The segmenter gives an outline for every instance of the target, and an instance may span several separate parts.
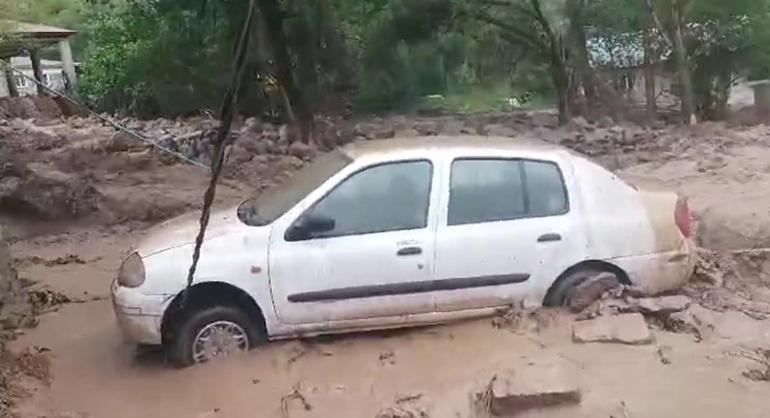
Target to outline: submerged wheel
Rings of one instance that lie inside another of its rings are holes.
[[[231,356],[235,354],[247,351],[257,343],[264,339],[263,333],[249,318],[247,314],[237,307],[215,306],[198,310],[184,317],[177,330],[175,338],[170,342],[169,351],[169,356],[173,363],[181,367],[207,362]]]
[[[568,307],[574,311],[580,311],[586,308],[601,297],[603,293],[621,284],[621,282],[615,273],[592,269],[582,269],[568,274],[557,281],[547,295],[543,305],[555,307],[558,306]]]

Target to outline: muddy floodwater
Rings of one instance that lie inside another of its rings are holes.
[[[107,296],[110,282],[128,241],[142,237],[140,232],[120,236],[85,232],[57,240],[28,241],[16,244],[13,249],[48,259],[74,254],[85,263],[29,263],[20,270],[27,277],[43,278],[46,283],[84,300],[44,315],[39,326],[26,332],[12,347],[20,350],[30,346],[45,347],[51,362],[51,383],[26,382],[31,395],[21,401],[19,412],[22,417],[282,417],[375,417],[379,411],[403,398],[435,417],[470,417],[470,395],[485,385],[493,375],[503,372],[557,366],[580,386],[583,396],[580,406],[529,412],[520,416],[577,417],[622,417],[625,410],[629,417],[767,417],[770,413],[770,383],[748,380],[742,373],[757,365],[729,353],[737,348],[770,344],[770,321],[757,321],[737,311],[720,315],[713,333],[698,344],[693,335],[654,330],[655,344],[640,346],[609,344],[573,344],[570,333],[570,317],[557,313],[542,316],[541,320],[514,327],[493,327],[491,318],[426,328],[270,343],[238,358],[180,370],[164,363],[163,356],[156,352],[137,353],[121,340]]]
[[[579,387],[583,401],[577,406],[527,412],[516,416],[645,418],[672,417],[770,417],[770,384],[750,372],[766,366],[736,354],[770,347],[770,217],[770,129],[766,125],[740,126],[706,122],[695,127],[574,124],[560,128],[553,113],[514,113],[501,115],[428,118],[394,115],[341,129],[333,144],[390,136],[478,134],[542,140],[570,148],[625,176],[645,176],[687,195],[696,218],[698,245],[711,250],[697,280],[682,291],[700,307],[697,334],[687,329],[665,330],[663,324],[649,320],[655,342],[647,345],[573,344],[570,315],[551,311],[525,321],[492,326],[492,318],[426,328],[270,343],[236,359],[180,370],[167,365],[159,352],[137,352],[121,340],[109,299],[109,286],[122,259],[154,223],[199,208],[209,172],[159,155],[91,119],[73,118],[18,122],[2,128],[22,177],[9,183],[0,220],[21,277],[35,290],[48,289],[37,328],[26,329],[9,347],[15,352],[31,352],[36,373],[13,383],[17,414],[22,418],[201,417],[372,417],[394,405],[414,413],[379,417],[472,417],[470,399],[496,375],[542,376],[556,367]],[[321,150],[291,150],[271,124],[260,124],[260,129],[245,123],[231,152],[216,203],[232,205],[292,176]],[[188,157],[206,160],[201,134],[212,122],[204,117],[181,120],[128,121],[132,127],[155,139],[170,131],[186,140],[176,144]]]

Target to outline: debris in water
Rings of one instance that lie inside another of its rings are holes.
[[[380,363],[384,365],[387,364],[393,365],[396,363],[395,356],[394,352],[392,350],[388,350],[379,354],[379,359]]]
[[[665,345],[659,347],[657,351],[657,355],[659,359],[662,364],[667,365],[671,364],[671,357],[672,347]]]
[[[394,406],[389,406],[381,410],[374,418],[428,418],[429,415],[425,409],[416,403],[423,395],[419,392],[418,394],[402,396],[397,398]]]
[[[417,394],[401,396],[396,399],[396,403],[399,404],[416,401],[422,398],[422,393],[417,393]]]
[[[36,313],[41,313],[52,308],[65,304],[73,302],[69,297],[62,293],[48,288],[40,289],[30,290],[28,293],[30,303]]]
[[[310,411],[312,408],[311,404],[309,403],[301,391],[300,383],[298,381],[293,387],[292,392],[286,395],[281,398],[281,409],[283,418],[289,418],[289,404],[292,400],[296,400],[301,403],[302,407],[305,411]]]
[[[620,405],[621,415],[620,416],[610,415],[610,418],[630,418],[630,415],[626,404],[625,401],[621,401]]]
[[[728,352],[729,355],[745,358],[760,364],[761,368],[757,369],[752,369],[742,372],[743,376],[753,381],[759,381],[770,382],[770,349],[758,348],[752,351],[741,350],[734,352]]]

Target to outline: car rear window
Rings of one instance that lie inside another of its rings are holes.
[[[546,161],[511,159],[473,159],[456,159],[452,165],[447,225],[457,225],[499,221],[530,217],[554,216],[566,213],[568,209],[568,202],[566,190],[561,172],[557,164]]]

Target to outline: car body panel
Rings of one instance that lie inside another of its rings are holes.
[[[482,314],[523,299],[539,303],[555,280],[569,268],[588,260],[601,260],[624,270],[635,287],[652,294],[677,288],[691,276],[695,258],[692,240],[683,236],[672,218],[678,195],[658,188],[632,186],[597,165],[556,146],[474,137],[379,140],[350,145],[342,149],[353,161],[268,226],[247,226],[237,218],[235,208],[213,213],[193,283],[224,282],[248,293],[262,310],[270,338],[417,325]],[[432,161],[433,174],[428,225],[422,229],[290,242],[285,239],[286,230],[310,207],[344,179],[359,169],[377,164],[418,159]],[[513,158],[552,161],[559,165],[568,194],[569,211],[560,215],[447,227],[448,186],[452,159],[467,157]],[[158,343],[162,314],[176,295],[184,289],[198,227],[197,216],[162,223],[137,249],[145,265],[146,282],[136,288],[113,287],[115,311],[128,338],[136,342]],[[394,257],[398,249],[419,245],[424,253],[414,257]],[[556,234],[562,239],[538,241],[539,237]]]
[[[312,323],[384,317],[401,314],[405,308],[412,313],[432,312],[435,306],[431,295],[426,292],[397,292],[399,284],[430,281],[432,277],[433,250],[436,222],[437,193],[430,194],[426,228],[289,242],[285,237],[285,231],[315,202],[324,196],[335,186],[362,169],[380,163],[378,159],[358,158],[275,223],[270,245],[270,274],[277,315],[282,322],[293,324]],[[431,190],[440,190],[440,165],[418,152],[405,151],[392,155],[388,162],[407,162],[427,159],[432,165]],[[353,291],[363,294],[370,288],[375,291],[387,285],[396,293],[382,296],[334,298],[334,292],[344,295]],[[291,297],[316,295],[321,291],[327,291],[329,296],[321,300],[291,301]],[[422,253],[405,257],[397,257],[397,251],[409,247],[420,247]],[[304,262],[298,263],[295,254],[303,254]]]

